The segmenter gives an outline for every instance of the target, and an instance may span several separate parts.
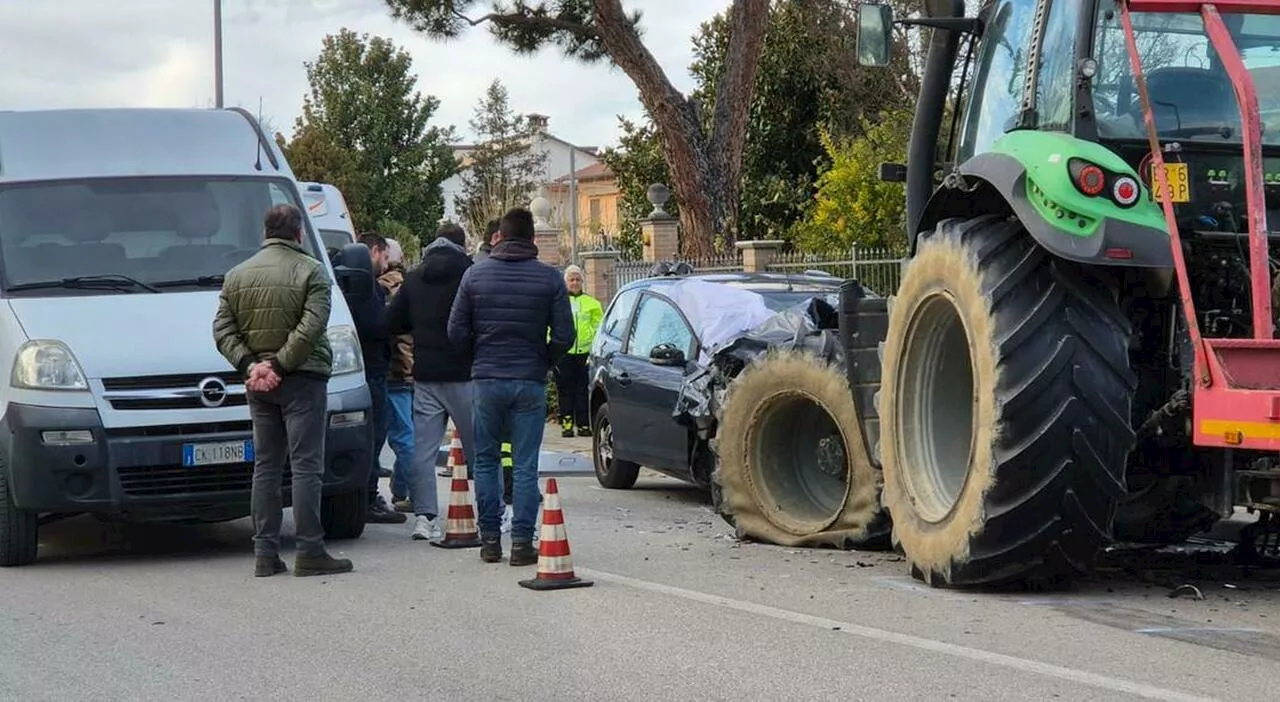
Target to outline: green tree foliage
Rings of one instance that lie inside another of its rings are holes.
[[[476,106],[470,125],[478,140],[475,150],[469,154],[469,162],[462,174],[461,193],[455,197],[455,206],[468,232],[477,235],[483,231],[486,222],[500,216],[512,207],[526,206],[545,177],[545,153],[534,148],[534,129],[526,115],[516,113],[510,108],[508,91],[499,80],[494,80]]]
[[[662,152],[661,137],[650,119],[638,124],[620,116],[619,126],[622,133],[617,146],[604,149],[601,155],[602,159],[615,175],[621,194],[619,205],[620,233],[613,245],[629,258],[639,259],[641,251],[639,221],[649,215],[654,208],[647,198],[648,187],[655,183],[668,183],[668,173]],[[678,204],[670,200],[663,207],[669,214],[678,215]]]
[[[889,69],[863,69],[856,65],[856,3],[845,0],[773,0],[750,113],[742,171],[740,223],[743,238],[776,238],[801,220],[808,202],[815,194],[818,175],[830,162],[821,137],[823,129],[836,141],[861,135],[863,122],[885,112],[910,107],[917,86],[904,51],[899,58],[900,65]],[[716,78],[723,70],[731,32],[724,12],[704,24],[693,38],[694,58],[690,71],[696,82],[695,97],[707,101],[714,96]],[[899,13],[918,3],[896,2]]]
[[[291,139],[281,147],[300,180],[332,183],[342,191],[358,229],[372,228],[385,221],[400,223],[420,238],[432,232],[444,211],[440,184],[457,170],[450,144],[454,139],[453,128],[428,125],[439,106],[438,99],[418,93],[408,53],[385,38],[364,36],[344,28],[337,34],[326,37],[317,61],[305,63],[310,87]],[[403,247],[410,248],[415,242],[401,241]]]
[[[661,145],[670,176],[668,182],[679,202],[685,254],[696,256],[712,252],[718,239],[732,241],[738,229],[738,186],[750,104],[767,21],[769,0],[733,0],[728,15],[729,39],[711,101],[692,99],[680,93],[642,42],[638,31],[639,13],[625,11],[620,0],[492,0],[385,0],[393,16],[434,39],[449,40],[471,27],[486,25],[496,40],[524,55],[549,45],[559,48],[564,55],[586,61],[608,59],[627,74],[637,86],[640,100],[663,137]]]
[[[900,110],[885,114],[878,123],[865,122],[862,126],[863,137],[836,139],[824,132],[821,137],[832,166],[818,178],[818,194],[809,206],[806,220],[793,229],[793,242],[805,250],[823,253],[844,252],[855,244],[869,246],[899,248],[905,243],[905,192],[902,184],[881,182],[877,174],[881,162],[901,162],[905,156],[912,118],[911,111]]]

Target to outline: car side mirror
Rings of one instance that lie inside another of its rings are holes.
[[[349,305],[364,304],[374,297],[375,276],[373,274],[373,265],[369,249],[363,243],[346,244],[331,257],[337,282]]]
[[[856,46],[858,65],[866,67],[882,67],[889,65],[891,53],[893,17],[893,10],[891,5],[863,3],[858,6],[858,28]]]
[[[656,366],[683,366],[687,363],[684,351],[673,344],[665,343],[654,346],[649,355],[649,359],[652,364]]]

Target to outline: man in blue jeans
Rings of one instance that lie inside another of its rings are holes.
[[[469,268],[462,278],[449,318],[448,335],[452,344],[472,351],[473,415],[475,442],[475,478],[478,528],[481,536],[481,560],[491,564],[502,559],[501,528],[503,486],[500,470],[500,444],[504,436],[511,437],[513,464],[513,512],[510,566],[534,565],[539,557],[532,543],[540,498],[537,473],[539,453],[547,417],[546,382],[548,371],[573,345],[575,333],[567,289],[559,271],[537,260],[532,213],[523,208],[514,208],[500,219],[499,239],[487,258]]]

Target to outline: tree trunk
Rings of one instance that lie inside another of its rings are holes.
[[[612,59],[636,84],[641,101],[651,115],[662,138],[663,152],[672,181],[670,185],[680,206],[682,253],[689,258],[701,258],[714,254],[717,237],[729,248],[736,238],[741,165],[757,71],[769,14],[769,0],[735,0],[730,10],[731,34],[724,72],[718,84],[710,135],[705,134],[697,106],[675,88],[630,24],[619,0],[595,0],[596,24],[600,39]]]

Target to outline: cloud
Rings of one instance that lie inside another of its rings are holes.
[[[579,144],[602,146],[616,142],[617,114],[641,115],[634,85],[622,72],[604,63],[589,66],[565,60],[552,48],[531,56],[517,56],[494,42],[485,28],[474,28],[450,43],[433,41],[392,20],[382,0],[223,0],[224,95],[226,104],[259,109],[279,131],[290,132],[307,90],[304,62],[315,59],[324,36],[343,27],[389,38],[412,54],[421,92],[441,99],[436,122],[455,125],[465,138],[474,106],[492,79],[501,79],[508,88],[515,110],[549,114],[552,133]],[[59,0],[55,2],[0,3],[0,64],[9,68],[0,84],[0,109],[101,106],[213,106],[214,97],[212,0],[135,0],[119,4],[88,0]],[[626,7],[644,12],[644,40],[678,89],[690,90],[691,36],[701,23],[728,6],[730,0],[627,0]]]

